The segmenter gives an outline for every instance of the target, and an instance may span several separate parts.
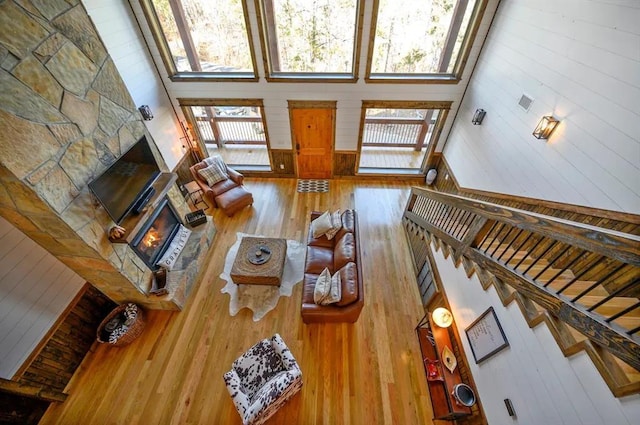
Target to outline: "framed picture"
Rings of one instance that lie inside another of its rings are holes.
[[[473,353],[476,364],[480,363],[495,354],[509,345],[503,330],[498,320],[493,307],[490,307],[470,325],[465,330],[469,343]]]

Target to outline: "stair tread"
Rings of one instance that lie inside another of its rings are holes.
[[[591,281],[583,281],[579,280],[572,283],[567,289],[562,292],[562,294],[568,297],[572,297],[576,296],[580,294],[591,287],[595,282]],[[608,291],[601,285],[598,285],[588,292],[588,296],[594,296],[605,297],[609,295]],[[567,284],[571,279],[556,279],[548,285],[548,288],[557,291]]]
[[[640,326],[640,317],[630,317],[625,316],[618,318],[611,322],[616,324],[622,327],[627,330],[630,330]]]

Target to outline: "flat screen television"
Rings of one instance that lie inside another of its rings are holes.
[[[119,224],[131,211],[134,205],[155,180],[161,172],[145,136],[144,136],[106,170],[89,184],[89,188],[98,199],[115,223]]]

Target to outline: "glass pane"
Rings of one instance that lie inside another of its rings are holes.
[[[268,22],[265,23],[268,39],[275,42],[268,43],[270,47],[277,45],[277,51],[270,51],[272,72],[333,73],[353,73],[353,62],[356,28],[357,0],[272,0],[276,34],[273,34],[274,26]],[[264,4],[271,0],[265,0]]]
[[[253,74],[253,67],[243,11],[242,2],[238,0],[220,0],[213,2],[205,0],[184,0],[175,3],[182,4],[182,11],[177,13],[172,9],[169,0],[153,0],[154,6],[178,72],[232,73],[236,72],[249,73]]]
[[[197,130],[199,134],[200,139],[206,144],[211,143],[215,143],[216,141],[215,135],[213,131],[212,125],[211,118],[214,114],[211,107],[205,107],[195,106],[190,108],[191,109],[197,125]]]
[[[419,173],[429,143],[431,139],[439,111],[430,109],[389,109],[367,108],[365,112],[365,119],[359,168],[360,173]]]
[[[476,0],[438,0],[428,1],[402,0],[380,0],[378,14],[371,73],[410,74],[452,73],[468,27]]]
[[[271,170],[266,134],[260,108],[253,106],[211,106],[207,107],[193,106],[191,110],[196,121],[198,134],[201,139],[206,145],[209,155],[220,154],[227,165],[243,171],[248,169],[266,171]]]

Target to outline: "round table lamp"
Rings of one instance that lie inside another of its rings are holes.
[[[435,324],[440,327],[445,328],[450,326],[453,322],[453,317],[451,312],[445,308],[440,307],[435,309],[432,313],[432,318]]]

